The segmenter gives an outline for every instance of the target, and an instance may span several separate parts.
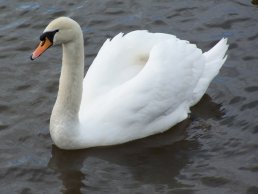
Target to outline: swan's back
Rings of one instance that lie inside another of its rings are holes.
[[[151,49],[156,45],[167,40],[174,40],[177,38],[173,35],[158,33],[150,33],[146,31],[141,30],[137,31],[134,31],[124,35],[120,33],[111,40],[107,39],[100,50],[97,56],[90,67],[84,80],[84,87],[85,95],[83,99],[86,101],[88,101],[106,93],[136,76],[143,68],[148,61]]]
[[[223,39],[215,48],[204,54],[195,45],[183,40],[179,40],[175,36],[157,33],[150,33],[146,31],[135,31],[123,36],[121,33],[111,40],[107,40],[104,44],[89,70],[84,80],[84,86],[83,97],[80,112],[80,122],[94,127],[92,134],[106,145],[120,143],[144,137],[167,130],[172,126],[186,118],[189,112],[190,107],[201,99],[210,82],[218,72],[221,66],[225,62],[224,56],[227,49],[226,40]]]

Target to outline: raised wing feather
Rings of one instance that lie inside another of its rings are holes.
[[[146,31],[133,31],[123,36],[122,32],[116,36],[111,40],[110,39],[106,40],[92,64],[89,69],[83,83],[84,87],[84,93],[83,100],[89,102],[117,87],[122,84],[136,76],[142,69],[145,65],[148,59],[150,52],[154,45],[162,41],[170,39],[176,39],[175,36],[166,34],[155,33],[150,33]]]
[[[97,97],[95,101],[91,101],[93,107],[87,110],[87,119],[96,120],[95,125],[102,123],[102,127],[101,133],[106,135],[115,134],[119,134],[119,131],[123,133],[122,139],[117,138],[118,143],[123,141],[147,136],[159,132],[165,131],[170,127],[186,118],[189,111],[190,102],[192,97],[192,93],[199,79],[204,67],[205,60],[200,49],[196,48],[196,46],[185,41],[180,40],[172,36],[170,37],[159,34],[156,36],[164,36],[158,41],[153,41],[148,53],[148,59],[146,65],[130,79],[126,80],[106,90],[102,95]],[[94,118],[93,115],[98,115],[98,118]],[[110,86],[108,83],[106,87]]]

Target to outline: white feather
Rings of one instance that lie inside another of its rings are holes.
[[[126,142],[163,132],[186,118],[192,105],[198,102],[205,92],[212,79],[216,76],[226,59],[225,54],[228,48],[227,40],[223,39],[209,51],[203,54],[201,50],[187,41],[179,39],[172,35],[159,33],[151,33],[147,31],[134,31],[124,35],[120,33],[111,40],[106,40],[83,80],[84,55],[82,34],[78,24],[71,19],[62,17],[51,22],[45,31],[59,29],[55,36],[55,41],[63,43],[63,63],[57,100],[52,113],[50,123],[50,130],[51,136],[56,145],[64,149],[76,149],[97,146],[112,145]]]

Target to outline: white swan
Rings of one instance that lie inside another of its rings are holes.
[[[40,38],[41,42],[37,49],[32,54],[31,59],[35,59],[53,44],[62,44],[63,51],[62,66],[58,95],[52,113],[50,121],[50,134],[55,144],[62,149],[78,149],[96,146],[101,146],[119,144],[163,132],[179,122],[187,118],[190,107],[198,102],[205,92],[210,82],[218,73],[226,59],[225,54],[228,48],[227,39],[223,39],[209,51],[204,53],[194,45],[185,40],[181,40],[172,35],[159,33],[152,33],[145,31],[134,31],[124,35],[120,33],[111,40],[106,40],[83,80],[84,64],[84,47],[83,36],[80,26],[72,19],[65,17],[61,17],[52,21],[46,28]]]

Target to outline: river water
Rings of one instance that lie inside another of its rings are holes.
[[[124,1],[120,0],[52,1],[0,0],[0,92],[0,193],[40,194],[115,193],[195,194],[258,194],[258,43],[258,8],[248,0],[233,0],[229,1],[217,0],[206,1],[202,0],[191,1],[169,0],[156,1],[152,0]],[[223,37],[228,37],[230,45],[227,60],[220,73],[214,80],[202,100],[193,108],[189,118],[165,133],[122,145],[73,151],[63,151],[54,146],[49,135],[49,119],[56,96],[60,72],[61,54],[61,47],[54,47],[37,60],[32,62],[28,58],[38,42],[38,38],[49,21],[63,15],[71,17],[81,24],[85,38],[86,68],[90,65],[106,38],[111,37],[120,32],[127,32],[137,29],[146,29],[153,32],[170,33],[197,44],[202,50],[207,50]]]

